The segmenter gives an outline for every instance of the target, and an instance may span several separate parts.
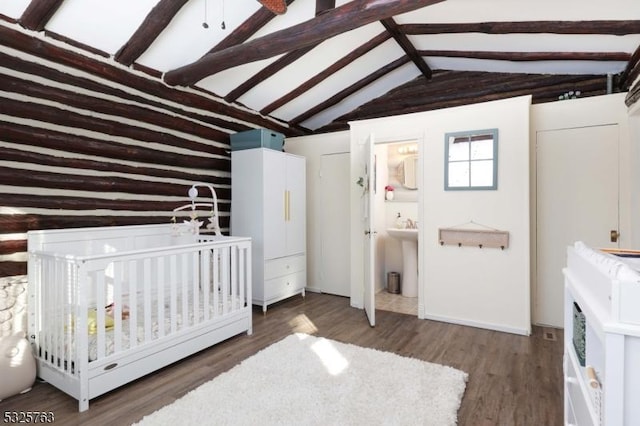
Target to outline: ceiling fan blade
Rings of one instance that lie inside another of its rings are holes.
[[[258,0],[263,6],[272,12],[276,14],[284,14],[287,10],[287,5],[286,0]]]

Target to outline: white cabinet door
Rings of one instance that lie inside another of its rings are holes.
[[[262,177],[264,215],[262,219],[264,222],[263,226],[264,232],[264,259],[271,259],[287,255],[286,242],[286,224],[285,220],[286,208],[285,202],[286,190],[286,156],[281,152],[265,149],[263,149],[264,169],[264,173]]]
[[[291,155],[286,155],[286,209],[286,245],[287,255],[302,253],[306,251],[306,218],[305,209],[306,205],[305,194],[306,187],[305,158]]]

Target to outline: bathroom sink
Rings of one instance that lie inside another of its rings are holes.
[[[393,237],[402,240],[410,240],[417,241],[418,237],[418,229],[410,229],[392,228],[388,228],[387,231],[388,234]]]
[[[401,288],[402,295],[406,297],[418,297],[418,277],[417,270],[418,246],[417,242],[418,238],[418,229],[388,228],[386,231],[389,236],[400,240],[402,248],[403,266],[403,276]]]

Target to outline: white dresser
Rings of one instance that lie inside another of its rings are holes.
[[[590,248],[580,242],[568,248],[567,257],[567,267],[563,270],[565,277],[565,310],[564,319],[565,353],[564,357],[565,403],[565,424],[583,426],[591,425],[628,426],[640,425],[640,272],[640,262],[637,257],[623,257]]]
[[[265,313],[268,305],[297,294],[305,295],[306,277],[306,267],[305,158],[266,148],[255,148],[232,152],[232,190],[231,223],[232,235],[252,237],[252,278],[253,284],[252,293],[253,303],[262,306]]]

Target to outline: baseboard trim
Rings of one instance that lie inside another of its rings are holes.
[[[514,327],[510,327],[502,325],[490,323],[457,318],[450,317],[425,313],[423,320],[424,319],[431,320],[479,328],[527,336],[531,334],[531,328],[526,329]]]

